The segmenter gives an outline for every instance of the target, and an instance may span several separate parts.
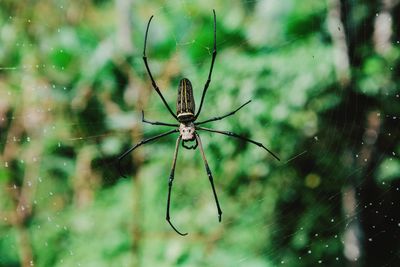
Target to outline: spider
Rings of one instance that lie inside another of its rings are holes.
[[[201,111],[206,93],[210,83],[214,64],[217,53],[216,44],[216,17],[215,10],[213,10],[214,26],[214,38],[211,65],[206,83],[205,83],[201,98],[199,109],[195,113],[195,104],[192,85],[189,79],[185,78],[180,80],[179,85],[176,106],[176,115],[172,110],[166,101],[154,79],[149,67],[146,54],[146,48],[148,32],[153,16],[151,16],[148,22],[145,34],[143,56],[143,60],[154,89],[158,94],[167,109],[172,116],[179,124],[169,123],[154,121],[149,121],[144,118],[144,113],[142,110],[142,122],[155,125],[174,127],[174,129],[141,141],[122,154],[118,159],[119,168],[121,171],[121,160],[138,147],[152,141],[171,134],[180,132],[176,142],[168,184],[168,192],[166,214],[166,220],[177,233],[183,236],[188,234],[180,232],[171,222],[170,217],[170,206],[171,194],[179,145],[181,143],[184,148],[189,149],[195,149],[199,147],[205,167],[212,189],[218,213],[218,220],[221,222],[222,211],[220,206],[215,188],[212,174],[205,155],[200,137],[197,131],[204,131],[221,134],[240,139],[258,146],[264,149],[279,161],[278,157],[261,143],[231,132],[206,128],[199,126],[207,123],[225,118],[232,115],[251,102],[251,99],[234,110],[222,116],[214,117],[197,123],[197,119]],[[195,144],[190,146],[186,143],[195,141]],[[120,175],[124,176],[122,170]]]

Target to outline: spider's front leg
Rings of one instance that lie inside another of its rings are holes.
[[[170,206],[171,192],[174,178],[176,162],[178,153],[179,145],[180,142],[182,138],[181,135],[177,138],[174,155],[172,165],[168,183],[168,193],[167,204],[166,219],[167,221],[174,230],[179,234],[183,236],[187,235],[187,233],[182,233],[176,229],[170,220]]]
[[[197,133],[195,133],[196,139],[199,145],[200,150],[205,166],[206,170],[210,183],[212,187],[213,193],[215,200],[218,212],[218,219],[220,223],[221,221],[222,213],[215,188],[212,174],[210,169],[206,158],[205,155],[200,137]]]

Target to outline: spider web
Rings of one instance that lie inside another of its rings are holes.
[[[349,97],[334,79],[334,49],[318,17],[310,20],[309,28],[285,36],[282,22],[299,7],[292,1],[248,1],[224,2],[173,0],[135,3],[134,33],[131,67],[126,67],[115,48],[115,34],[105,29],[105,36],[97,36],[89,32],[79,38],[91,43],[100,41],[94,53],[90,46],[80,48],[89,67],[82,71],[82,78],[74,85],[62,82],[71,71],[49,60],[24,57],[26,61],[18,65],[0,65],[0,81],[2,88],[0,106],[1,145],[3,152],[2,188],[12,192],[24,187],[36,187],[31,204],[20,204],[17,209],[34,208],[32,238],[38,263],[46,267],[40,250],[57,244],[50,239],[36,241],[46,230],[71,236],[53,261],[53,266],[87,266],[99,258],[91,254],[101,254],[101,248],[94,248],[95,253],[83,250],[73,238],[81,233],[86,239],[101,240],[103,230],[118,233],[139,229],[128,245],[119,239],[106,248],[112,250],[121,245],[119,261],[120,266],[129,266],[138,260],[142,266],[160,266],[161,262],[174,265],[235,266],[308,266],[312,264],[342,265],[348,263],[360,264],[366,250],[360,243],[372,247],[380,246],[382,242],[395,243],[400,230],[400,218],[392,211],[399,207],[398,152],[391,144],[398,136],[398,114],[387,114],[372,104],[367,116],[352,116],[346,113],[324,112],[317,106]],[[200,133],[223,211],[223,222],[218,224],[215,204],[199,151],[179,150],[171,206],[172,220],[178,229],[190,232],[186,239],[175,236],[164,221],[167,182],[173,153],[175,136],[165,137],[143,147],[123,163],[129,178],[121,179],[115,160],[127,148],[139,140],[169,130],[160,126],[140,125],[142,107],[147,119],[171,122],[171,118],[152,88],[141,59],[145,25],[151,14],[155,15],[150,28],[147,51],[152,72],[170,106],[175,107],[176,89],[181,76],[192,80],[197,106],[208,73],[212,50],[212,8],[216,9],[218,53],[211,82],[200,118],[204,119],[227,113],[250,99],[252,103],[230,118],[210,124],[212,128],[232,131],[260,141],[281,156],[281,162],[277,162],[260,148],[223,136]],[[55,0],[59,13],[65,16],[53,30],[55,35],[41,48],[69,56],[71,52],[64,49],[76,47],[68,20],[69,3]],[[15,23],[38,24],[49,31],[50,27],[40,18],[16,12],[2,18],[6,25]],[[1,32],[3,38],[15,38],[14,46],[23,51],[35,46],[31,41],[17,40],[9,26],[3,26]],[[386,136],[387,151],[373,152],[374,130],[376,135]],[[379,262],[380,266],[393,266],[399,259],[398,250],[389,252],[387,258]],[[378,172],[382,178],[371,182],[376,184],[377,192],[365,192],[365,177],[375,177]],[[115,8],[109,1],[94,1],[99,5],[98,12],[111,17],[106,10]],[[12,226],[0,228],[3,243],[13,238]],[[0,265],[16,255],[19,247],[12,242],[14,253],[0,253]],[[343,107],[351,107],[355,101],[364,102],[360,93],[342,101]],[[382,97],[399,101],[398,91],[382,89]],[[12,207],[8,198],[1,198],[1,208],[5,211]],[[360,138],[345,138],[340,145],[337,141],[337,133]],[[7,212],[0,212],[0,219],[7,222],[13,219]],[[321,203],[311,213],[306,206],[313,202]],[[95,224],[93,220],[110,220],[109,224]],[[338,164],[344,167],[336,173],[330,173]],[[104,67],[95,69],[105,77],[90,71],[97,65]],[[343,156],[343,147],[349,148],[348,157]],[[369,159],[378,162],[367,169]],[[369,194],[369,203],[360,202]],[[75,24],[86,20],[75,17]],[[63,46],[57,46],[57,40],[62,40]],[[74,213],[73,204],[80,209]],[[113,87],[121,87],[116,94]],[[374,123],[381,124],[378,131]],[[326,34],[317,36],[319,30]]]

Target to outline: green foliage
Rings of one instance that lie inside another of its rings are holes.
[[[0,266],[20,266],[22,261],[21,231],[26,230],[35,266],[243,266],[250,267],[273,266],[340,266],[344,264],[343,248],[347,219],[341,207],[342,188],[356,183],[361,189],[365,176],[374,175],[372,181],[397,186],[400,175],[398,125],[399,48],[394,45],[386,55],[378,55],[370,43],[356,44],[354,60],[358,67],[350,69],[351,83],[345,89],[338,80],[335,68],[335,47],[327,28],[328,7],[326,1],[197,1],[134,1],[131,11],[121,15],[116,5],[124,1],[31,1],[27,3],[7,0],[0,3],[0,147],[2,155],[0,164]],[[165,98],[174,107],[178,81],[183,76],[192,80],[197,107],[209,70],[212,48],[212,8],[216,8],[218,53],[211,82],[200,119],[223,115],[251,99],[252,103],[231,117],[211,123],[207,127],[235,132],[259,141],[281,157],[280,163],[257,146],[224,136],[200,132],[207,158],[213,173],[223,213],[223,222],[218,224],[214,200],[199,151],[186,150],[180,147],[171,203],[172,220],[177,227],[190,233],[185,239],[177,236],[165,221],[168,178],[176,136],[166,137],[143,147],[122,163],[129,178],[120,178],[116,160],[121,153],[143,138],[153,136],[165,130],[162,126],[141,125],[141,109],[150,120],[172,121],[151,84],[141,58],[146,24],[151,14],[155,14],[150,30],[147,51],[151,68]],[[364,173],[360,159],[368,132],[367,118],[371,112],[382,118],[376,134],[373,161],[376,166]],[[368,4],[359,4],[348,22],[355,30],[370,13]],[[132,22],[130,36],[121,36],[119,19],[127,14]],[[131,43],[132,50],[122,51],[121,38]],[[30,211],[25,214],[21,209],[19,196],[27,192],[22,207]],[[21,224],[14,218],[16,213],[26,215]]]

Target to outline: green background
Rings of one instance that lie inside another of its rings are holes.
[[[399,1],[302,0],[214,1],[175,0],[171,1],[110,0],[74,1],[49,0],[25,1],[1,0],[0,5],[0,266],[247,266],[400,266],[400,171],[399,116],[400,52]],[[191,80],[198,106],[211,61],[213,25],[212,9],[216,9],[218,55],[200,119],[223,115],[251,99],[251,103],[233,116],[207,125],[211,128],[231,131],[261,142],[281,157],[280,163],[261,148],[227,136],[200,132],[223,212],[223,221],[218,223],[216,206],[199,151],[180,149],[172,194],[171,217],[178,229],[189,232],[187,237],[178,236],[165,221],[168,182],[176,136],[169,136],[141,147],[122,162],[128,178],[121,178],[115,159],[140,140],[165,132],[169,128],[141,123],[141,109],[149,120],[174,122],[153,89],[142,60],[142,53],[146,23],[155,14],[149,33],[147,52],[153,74],[170,106],[174,109],[179,81],[184,76]]]

